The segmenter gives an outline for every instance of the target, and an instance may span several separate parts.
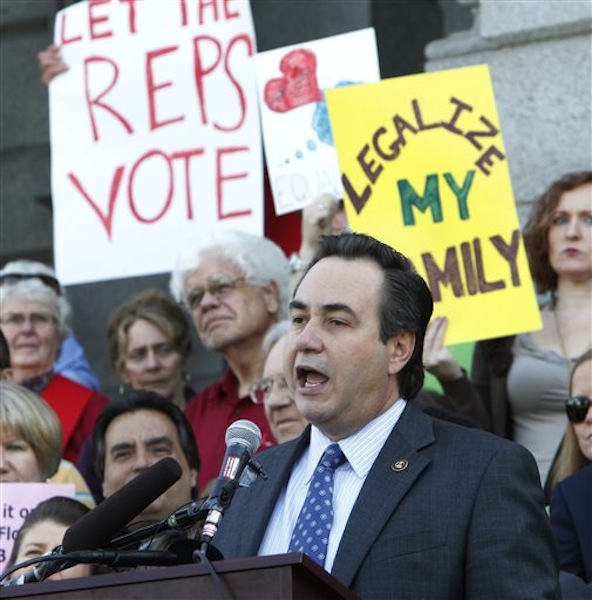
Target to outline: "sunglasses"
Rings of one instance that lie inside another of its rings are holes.
[[[592,399],[584,396],[576,396],[568,399],[565,406],[568,419],[573,423],[581,423],[586,419],[589,408],[592,406]]]
[[[44,274],[35,274],[9,273],[11,274],[0,275],[0,285],[8,284],[7,285],[15,284],[21,281],[33,279],[38,279],[45,285],[53,290],[57,295],[61,295],[61,289],[59,281],[54,277]]]

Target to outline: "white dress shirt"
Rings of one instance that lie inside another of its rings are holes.
[[[327,556],[324,567],[326,571],[331,572],[337,550],[351,512],[369,471],[392,430],[398,421],[406,405],[406,400],[398,399],[388,410],[373,420],[356,433],[338,442],[340,447],[348,460],[335,471],[333,500],[334,520],[328,543]],[[257,555],[281,554],[288,551],[291,535],[304,501],[315,469],[323,453],[332,441],[313,425],[309,446],[297,461],[286,486],[279,496]]]

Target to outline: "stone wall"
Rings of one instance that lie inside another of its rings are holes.
[[[533,201],[556,177],[567,172],[592,168],[592,3],[588,0],[480,0],[459,0],[474,11],[473,28],[430,43],[426,49],[426,72],[484,63],[489,65],[517,204],[522,224],[526,219]]]

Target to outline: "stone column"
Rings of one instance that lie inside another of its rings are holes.
[[[425,71],[433,71],[486,63],[490,68],[517,204],[522,224],[527,217],[531,203],[546,186],[563,173],[592,168],[592,2],[587,0],[456,0],[461,4],[471,8],[474,14],[473,28],[427,44]]]

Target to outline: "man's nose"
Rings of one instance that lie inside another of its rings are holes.
[[[148,452],[141,451],[136,454],[134,462],[134,471],[144,471],[151,467],[153,463],[150,456]]]
[[[319,323],[313,319],[310,319],[298,332],[295,336],[295,346],[298,351],[308,351],[319,352],[322,348],[321,328]]]
[[[208,288],[204,289],[204,294],[201,300],[200,305],[201,309],[203,310],[208,307],[215,306],[219,306],[220,302],[219,298]]]

